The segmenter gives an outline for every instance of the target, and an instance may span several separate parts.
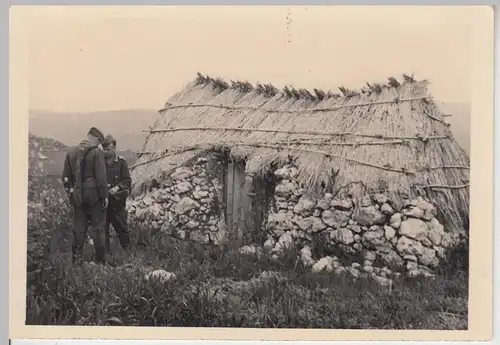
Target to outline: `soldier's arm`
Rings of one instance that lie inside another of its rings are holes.
[[[122,190],[129,190],[130,192],[131,186],[131,178],[129,169],[126,160],[122,158],[120,158],[121,168],[121,175],[120,173],[121,178],[119,183],[118,184],[119,188]]]
[[[95,160],[95,164],[94,168],[95,170],[94,175],[95,173],[96,184],[98,191],[99,199],[102,200],[106,199],[108,196],[108,189],[107,182],[106,169],[104,153],[100,148],[94,150],[96,155]]]
[[[65,190],[68,194],[72,192],[72,190],[74,187],[73,175],[70,162],[70,156],[69,151],[66,155],[63,168],[62,177],[62,182]]]

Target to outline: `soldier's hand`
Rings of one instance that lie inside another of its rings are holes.
[[[108,198],[105,198],[102,202],[102,207],[103,209],[107,208],[108,204]]]
[[[116,186],[112,188],[109,190],[109,192],[112,196],[113,195],[117,192],[118,192],[119,188],[120,187]]]

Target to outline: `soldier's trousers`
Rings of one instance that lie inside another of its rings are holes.
[[[90,236],[93,242],[96,256],[96,261],[104,264],[106,251],[105,248],[105,235],[106,211],[99,202],[98,202],[91,206],[74,207],[73,245],[72,247],[74,259],[79,259],[82,253],[83,247],[87,238],[87,232],[90,231]]]
[[[106,247],[109,252],[110,250],[110,225],[112,225],[116,232],[121,246],[124,250],[130,247],[130,238],[128,228],[128,213],[125,207],[110,207],[107,209],[105,230],[106,238]]]

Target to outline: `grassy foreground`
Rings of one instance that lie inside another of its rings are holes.
[[[467,329],[468,279],[466,253],[454,253],[446,267],[432,280],[399,278],[395,280],[391,293],[368,280],[354,280],[349,276],[337,276],[327,273],[314,274],[307,271],[296,261],[296,252],[281,260],[240,255],[238,244],[231,242],[219,249],[176,240],[159,234],[148,236],[148,244],[135,245],[131,252],[125,254],[114,240],[110,266],[104,267],[87,262],[79,266],[72,265],[67,249],[71,239],[69,228],[55,230],[49,247],[36,262],[32,262],[28,269],[26,323],[30,325],[96,325],[228,327],[319,328],[354,329]],[[157,268],[175,273],[176,279],[166,282],[144,279],[145,274]],[[85,251],[85,260],[90,261],[93,249],[88,245]],[[137,233],[133,231],[133,242],[137,243]]]

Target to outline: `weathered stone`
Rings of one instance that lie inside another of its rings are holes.
[[[159,269],[157,270],[152,271],[144,276],[145,281],[146,280],[158,280],[162,282],[163,283],[176,279],[176,277],[175,273],[164,271],[166,270]]]
[[[355,234],[354,236],[354,240],[356,243],[360,243],[362,238],[361,237],[359,234]]]
[[[362,230],[360,226],[355,224],[351,224],[347,225],[347,227],[348,228],[354,232],[357,233],[361,233]]]
[[[371,231],[377,231],[381,229],[382,228],[378,225],[374,225],[370,226],[368,230]]]
[[[325,193],[324,198],[324,199],[327,203],[331,203],[331,202],[333,198],[332,194],[330,193]]]
[[[423,246],[421,243],[413,239],[411,239],[405,236],[403,236],[399,238],[399,239],[396,247],[398,252],[402,254],[403,255],[417,255],[417,256],[422,254]]]
[[[334,208],[334,209],[348,211],[352,209],[353,205],[352,206],[352,201],[349,199],[335,199],[330,202],[330,206]]]
[[[316,217],[320,217],[321,215],[321,211],[319,209],[315,209],[313,212],[313,216]]]
[[[417,262],[417,257],[414,255],[404,255],[403,259],[409,261],[413,261]]]
[[[366,264],[363,268],[363,270],[367,273],[371,273],[375,270],[374,269],[370,264],[370,266],[366,266]]]
[[[435,206],[428,202],[423,199],[424,198],[419,197],[418,199],[417,197],[417,204],[416,206],[424,212],[423,216],[421,218],[429,222],[432,218],[436,217],[437,212]]]
[[[373,205],[373,204],[372,200],[370,196],[367,195],[362,198],[360,203],[361,207],[368,207]]]
[[[312,222],[311,231],[314,232],[319,232],[327,228],[327,226],[323,223],[321,219],[316,217],[312,217],[313,221]]]
[[[407,237],[420,240],[427,236],[428,229],[424,221],[414,218],[408,218],[402,222],[399,231],[400,234]]]
[[[354,238],[353,234],[349,229],[345,228],[340,228],[334,232],[332,239],[343,244],[349,245],[350,244],[354,242]]]
[[[254,245],[248,245],[244,246],[239,249],[239,253],[243,255],[253,255],[258,256],[262,254],[262,249]]]
[[[424,215],[424,211],[419,208],[420,207],[415,206],[408,210],[403,211],[403,215],[404,215],[411,218],[422,219]]]
[[[288,210],[288,203],[286,202],[277,202],[277,204],[276,204],[278,209],[281,209]]]
[[[389,204],[385,203],[381,206],[381,212],[385,215],[389,215],[389,216],[394,214],[394,210]]]
[[[402,216],[400,213],[396,213],[392,215],[390,219],[390,224],[394,229],[398,229],[400,227],[402,220]]]
[[[416,270],[418,267],[418,266],[417,262],[411,261],[407,261],[406,265],[406,269],[411,272],[412,271]]]
[[[443,224],[442,226],[436,218],[432,218],[427,224],[427,225],[429,229],[427,236],[433,244],[438,246],[440,245],[444,235],[445,234]]]
[[[294,209],[294,212],[298,214],[306,215],[310,214],[313,210],[315,206],[315,205],[314,201],[313,201],[307,197],[303,196],[299,200]]]
[[[272,227],[273,229],[277,230],[281,230],[285,231],[293,229],[293,225],[291,220],[289,216],[285,213],[270,213],[268,217],[268,225]]]
[[[184,180],[194,175],[194,174],[191,170],[187,168],[182,167],[177,169],[170,175],[170,177],[171,179],[176,180]]]
[[[363,249],[363,247],[361,243],[358,242],[353,244],[353,249],[356,251],[361,252]],[[358,236],[360,235],[355,235]]]
[[[322,258],[315,263],[312,267],[312,271],[316,273],[318,273],[324,271],[330,272],[334,270],[333,264],[334,266],[334,261],[332,257],[328,256]]]
[[[364,264],[365,268],[367,266],[373,266],[373,261],[371,260],[364,260],[363,266]]]
[[[404,263],[404,261],[395,251],[391,250],[390,252],[382,254],[380,257],[383,262],[387,265],[395,268],[399,268],[403,267]]]
[[[333,211],[329,210],[325,210],[322,214],[322,219],[324,223],[331,227],[336,228],[342,227],[346,226],[350,218],[350,212],[337,210]]]
[[[200,223],[192,220],[189,221],[185,224],[186,228],[191,229],[197,229],[195,228],[199,227]]]
[[[387,195],[380,193],[373,195],[373,199],[377,204],[382,205],[387,202],[388,198]]]
[[[309,217],[305,218],[301,218],[298,222],[297,220],[297,224],[301,230],[306,231],[307,231],[312,228],[313,223],[315,218],[313,217]]]
[[[176,193],[182,194],[187,192],[191,190],[192,188],[192,184],[186,181],[184,181],[179,183],[174,187]]]
[[[193,197],[198,200],[207,198],[209,194],[207,191],[199,190],[195,190],[193,193]]]
[[[304,267],[308,267],[313,266],[315,262],[313,258],[312,259],[312,254],[311,250],[309,246],[306,246],[302,248],[300,252],[301,257],[301,261]]]
[[[395,237],[397,231],[390,226],[384,225],[385,235],[386,239],[390,241],[391,240]]]
[[[363,259],[366,260],[371,261],[375,261],[376,259],[376,253],[371,251],[365,251],[363,254]]]
[[[283,168],[276,170],[274,173],[275,176],[281,179],[288,179],[291,177],[290,174],[290,169],[286,168]]]
[[[288,196],[292,194],[297,190],[298,186],[296,183],[294,183],[287,181],[289,182],[278,184],[275,189],[275,194],[278,195]]]
[[[444,248],[438,246],[434,246],[434,248],[436,252],[436,256],[440,259],[446,259],[446,252]]]
[[[321,210],[327,210],[329,208],[329,204],[323,199],[322,199],[320,200],[319,200],[317,204],[317,208]]]
[[[437,260],[435,249],[431,248],[424,247],[422,250],[422,254],[418,257],[418,263],[419,261],[422,265],[427,266],[434,268],[438,266],[439,262],[438,258]]]
[[[374,224],[378,224],[382,225],[383,224],[385,220],[385,216],[373,206],[369,206],[367,207],[363,207],[359,210],[358,214],[354,216],[354,220],[358,222],[360,224],[365,226],[369,226]]]
[[[265,242],[263,246],[264,250],[266,250],[268,252],[272,251],[276,243],[276,241],[271,237],[269,237]]]
[[[279,239],[275,247],[274,246],[274,251],[279,252],[277,253],[282,253],[294,246],[293,245],[294,243],[292,236],[287,232],[285,232]]]
[[[369,231],[364,233],[362,237],[362,241],[363,245],[369,249],[373,249],[384,252],[391,250],[391,245],[385,238],[384,230],[379,230],[377,231]]]
[[[194,242],[203,244],[207,243],[205,233],[204,235],[202,231],[191,231],[189,235],[189,239]]]

